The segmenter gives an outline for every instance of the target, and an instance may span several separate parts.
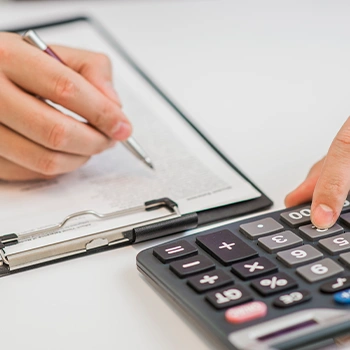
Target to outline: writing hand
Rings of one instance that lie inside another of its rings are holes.
[[[126,140],[131,135],[131,125],[122,111],[120,101],[112,85],[112,72],[110,60],[102,54],[60,46],[52,46],[65,63],[64,65],[23,41],[19,35],[10,33],[0,33],[0,180],[24,180],[48,178],[75,170],[82,165],[93,155],[113,146],[117,140]],[[68,109],[85,118],[88,123],[81,122],[60,112],[46,103],[41,99],[47,99]]]

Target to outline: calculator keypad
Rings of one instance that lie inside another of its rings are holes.
[[[175,299],[187,298],[187,303],[179,303],[191,307],[191,300],[197,300],[194,314],[203,313],[202,320],[218,313],[219,317],[214,317],[215,322],[226,322],[222,326],[228,334],[257,319],[261,322],[273,319],[279,313],[290,313],[314,307],[341,307],[350,302],[350,201],[343,209],[340,220],[329,230],[320,230],[312,226],[310,219],[310,206],[303,207],[263,215],[259,218],[230,224],[220,229],[211,229],[205,232],[196,234],[153,248],[153,259],[158,260],[157,269],[163,266],[159,285],[167,285],[167,290],[176,289]],[[163,269],[169,270],[167,275]]]

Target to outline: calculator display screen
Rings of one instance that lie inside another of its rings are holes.
[[[303,322],[277,331],[272,333],[267,334],[257,339],[260,341],[266,341],[274,338],[283,335],[290,333],[294,331],[302,329],[318,324],[315,320],[310,320]]]

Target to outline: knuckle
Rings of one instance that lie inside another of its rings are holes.
[[[93,60],[96,65],[103,66],[111,67],[111,62],[110,58],[106,55],[102,53],[95,53],[93,59]]]
[[[68,77],[64,75],[60,75],[55,79],[54,90],[53,92],[56,99],[58,103],[63,104],[68,100],[71,100],[75,98],[77,94],[78,90],[78,89],[75,83]]]
[[[38,160],[38,166],[37,164],[38,172],[41,174],[47,176],[54,176],[59,174],[60,172],[60,168],[59,153],[47,151],[43,153],[43,154]]]
[[[11,62],[13,54],[13,50],[12,49],[14,45],[13,44],[19,41],[19,36],[18,34],[10,33],[0,33],[0,60],[2,64]]]
[[[67,131],[65,125],[61,123],[56,123],[47,135],[48,139],[47,138],[48,147],[55,150],[62,150],[64,147],[67,136]]]
[[[8,49],[7,50],[5,46],[0,45],[0,61],[3,62],[3,63],[8,61],[9,59],[10,53]]]
[[[341,149],[343,149],[347,151],[350,151],[350,127],[346,127],[348,128],[345,128],[340,132],[337,134],[334,140],[334,144]]]
[[[344,179],[343,181],[340,177],[334,176],[334,177],[326,179],[325,180],[323,184],[323,188],[326,193],[333,198],[337,198],[343,195],[345,183],[344,185]]]
[[[98,108],[96,113],[94,122],[95,126],[99,128],[100,129],[105,128],[109,129],[109,126],[112,126],[116,118],[115,117],[115,107],[112,103],[108,101],[104,101],[101,106],[102,107]]]
[[[114,146],[115,144],[115,142],[111,143],[112,142],[102,142],[104,143],[99,143],[95,148],[93,154],[99,154],[108,149]]]

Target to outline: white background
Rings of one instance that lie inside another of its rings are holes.
[[[284,196],[302,181],[311,165],[325,154],[332,139],[349,114],[350,88],[350,63],[349,21],[350,3],[343,1],[213,1],[127,1],[28,2],[0,3],[0,27],[7,27],[35,23],[39,20],[52,19],[79,14],[91,14],[99,20],[196,123],[208,134],[245,174],[249,176],[275,203],[274,209],[282,208]],[[7,349],[205,349],[211,348],[194,328],[148,285],[136,270],[135,258],[138,251],[157,242],[152,242],[70,261],[14,275],[0,280],[2,348]]]

